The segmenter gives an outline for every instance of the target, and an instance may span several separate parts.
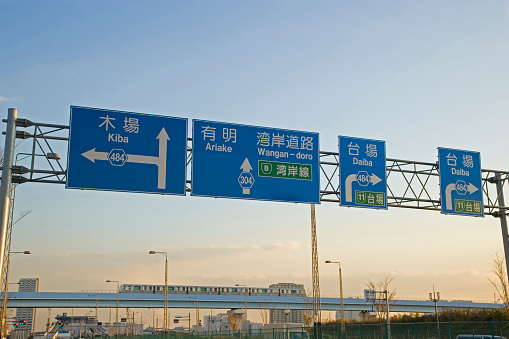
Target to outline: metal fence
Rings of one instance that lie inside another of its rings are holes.
[[[445,322],[435,323],[430,322],[426,323],[394,323],[390,325],[390,337],[388,337],[388,330],[386,324],[365,324],[345,325],[343,329],[340,325],[304,328],[267,329],[244,331],[201,332],[185,333],[163,333],[151,336],[137,336],[121,337],[128,339],[188,339],[192,338],[229,339],[242,338],[257,339],[379,339],[456,339],[458,335],[467,335],[474,339],[502,339],[509,338],[509,322]],[[457,339],[469,339],[462,336]]]

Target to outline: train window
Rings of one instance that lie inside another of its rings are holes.
[[[297,290],[291,290],[291,294],[293,294],[297,293]]]
[[[217,288],[213,288],[213,291],[216,292],[219,290]]]
[[[148,289],[151,290],[154,288],[151,286],[149,286]]]
[[[133,286],[133,290],[140,290],[140,286]]]
[[[238,289],[236,288],[232,288],[232,291],[230,292],[238,292]]]
[[[268,293],[268,289],[262,289],[262,293]]]
[[[169,286],[168,289],[168,291],[174,291],[174,287]]]
[[[201,290],[199,291],[203,292],[207,291],[207,288],[202,287],[198,289]]]

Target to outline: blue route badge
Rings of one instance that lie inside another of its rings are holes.
[[[481,166],[480,153],[476,152],[444,148],[438,148],[440,188],[441,206],[441,212],[445,214],[465,215],[483,217],[484,215]]]
[[[339,148],[340,206],[387,209],[386,158],[385,141],[339,136]]]
[[[67,178],[66,187],[71,188],[185,195],[186,191],[187,124],[187,119],[91,108],[71,106]]]

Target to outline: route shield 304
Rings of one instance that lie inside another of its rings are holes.
[[[386,161],[386,156],[385,141],[339,136],[340,198],[340,205],[344,206],[383,209],[387,209]]]
[[[319,139],[317,133],[278,129],[199,120],[193,120],[193,142],[192,195],[218,197],[310,203],[319,204],[320,200],[319,171]]]
[[[481,165],[480,153],[476,152],[444,148],[438,148],[441,207],[441,213],[448,214],[464,215],[484,217]]]
[[[185,195],[186,189],[187,119],[83,107],[71,106],[67,179],[66,187],[70,188],[119,191]]]

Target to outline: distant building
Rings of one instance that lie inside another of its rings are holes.
[[[21,321],[26,320],[26,324],[20,325],[19,329],[23,330],[27,330],[31,333],[33,333],[34,329],[36,313],[36,308],[17,308],[16,310],[15,321]],[[18,283],[18,292],[38,292],[39,282],[39,278],[21,278]]]
[[[270,310],[270,323],[304,323],[304,310],[296,310],[292,309],[284,310],[277,309],[273,310]],[[277,284],[271,284],[268,288],[278,288],[285,291],[284,295],[293,296],[299,296],[296,294],[292,295],[292,291],[296,291],[298,289],[304,289],[304,284],[286,283],[279,283]]]
[[[206,315],[208,316],[204,316],[203,327],[205,331],[210,332],[228,331],[230,328],[228,321],[228,314],[224,313],[220,313],[212,316]]]

